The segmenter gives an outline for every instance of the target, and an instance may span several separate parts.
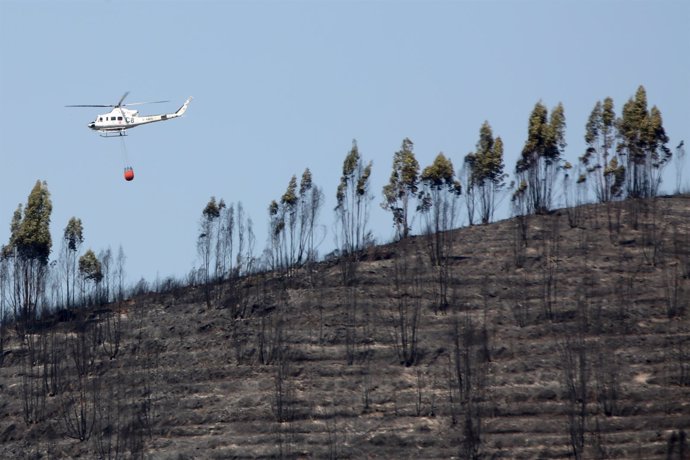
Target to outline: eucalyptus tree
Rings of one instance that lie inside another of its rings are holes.
[[[227,204],[221,199],[219,218],[217,220],[217,231],[215,241],[215,279],[220,283],[228,274],[232,272],[234,243],[235,223],[235,211],[233,203]]]
[[[409,214],[410,202],[415,198],[418,191],[419,177],[419,164],[416,159],[413,150],[413,143],[409,138],[405,138],[402,142],[401,149],[394,154],[392,170],[389,182],[383,188],[384,201],[381,205],[383,209],[391,211],[396,232],[398,238],[404,238],[408,236],[411,224]]]
[[[278,201],[272,200],[269,205],[268,209],[269,219],[269,247],[265,253],[268,253],[270,268],[274,270],[278,269],[281,265],[281,242],[285,223],[283,217],[280,212],[280,207]]]
[[[465,164],[468,169],[467,180],[467,190],[472,190],[472,195],[478,197],[480,217],[483,224],[489,223],[493,218],[499,195],[506,185],[505,181],[508,175],[504,173],[503,148],[503,142],[501,137],[494,138],[491,126],[486,120],[480,128],[480,136],[476,146],[476,151],[465,156]]]
[[[209,201],[202,212],[202,216],[199,225],[199,234],[197,244],[197,250],[201,259],[205,282],[208,282],[210,278],[211,264],[213,254],[212,250],[213,246],[215,225],[216,220],[220,217],[220,209],[215,197],[211,197]]]
[[[317,219],[323,200],[323,194],[320,188],[314,183],[311,171],[307,167],[303,173],[301,178],[299,192],[299,244],[297,256],[297,264],[302,263],[302,261],[311,262],[315,261],[315,231]]]
[[[472,183],[472,163],[473,159],[471,151],[464,159],[463,163],[459,172],[460,181],[466,185],[463,194],[467,217],[469,226],[473,226],[475,223],[476,207],[477,203],[476,192],[476,188],[468,185]]]
[[[114,273],[117,284],[116,300],[120,301],[124,300],[125,288],[124,282],[125,284],[126,269],[125,271],[126,256],[123,249],[121,245],[119,245],[115,268],[115,273]]]
[[[675,158],[676,164],[676,194],[682,193],[682,182],[684,165],[685,157],[685,151],[684,142],[682,139],[676,148],[676,154]]]
[[[425,223],[424,233],[431,261],[437,272],[438,288],[438,304],[443,310],[448,304],[447,295],[450,277],[450,270],[449,257],[453,242],[451,230],[456,226],[458,211],[458,201],[462,191],[461,183],[456,179],[453,164],[443,153],[439,153],[432,164],[424,168],[421,175],[422,189],[420,193],[418,210],[424,215]]]
[[[79,251],[84,240],[84,231],[81,219],[72,216],[69,221],[63,232],[62,251],[62,269],[65,277],[66,297],[65,306],[68,308],[74,304],[75,288],[75,284],[77,277],[77,263]]]
[[[7,308],[7,296],[10,289],[10,273],[8,260],[2,256],[2,251],[0,251],[0,367],[3,365],[5,353],[4,352],[6,328]]]
[[[518,185],[516,192],[525,197],[526,213],[545,213],[550,209],[552,202],[553,188],[561,166],[562,155],[566,145],[565,138],[565,129],[566,125],[563,105],[560,103],[554,108],[549,116],[547,108],[540,101],[535,106],[530,116],[528,127],[528,137],[515,168]],[[519,196],[514,194],[514,201]]]
[[[370,233],[367,229],[370,202],[373,198],[370,191],[371,162],[365,164],[360,155],[356,140],[353,140],[351,149],[346,156],[342,168],[342,173],[336,194],[337,204],[335,208],[336,218],[336,245],[343,253],[339,264],[343,284],[347,289],[345,308],[345,357],[348,365],[353,365],[356,356],[358,323],[362,321],[358,317],[360,306],[355,274],[358,264],[360,251],[371,238]]]
[[[634,98],[630,98],[623,107],[622,115],[617,121],[618,139],[617,150],[618,154],[626,159],[626,189],[629,197],[638,198],[646,198],[656,196],[661,182],[663,169],[672,157],[671,151],[667,146],[669,139],[665,131],[660,110],[655,106],[648,110],[646,92],[643,86],[639,86]]]
[[[99,290],[100,284],[104,277],[101,262],[96,255],[93,250],[89,249],[79,258],[78,264],[80,277],[81,275],[84,294],[84,299],[86,303],[95,302],[99,297]],[[86,286],[88,282],[93,283],[92,295],[90,296],[86,295]]]
[[[101,264],[103,278],[99,301],[105,303],[110,301],[112,297],[113,281],[112,283],[113,273],[112,267],[113,263],[113,257],[111,248],[109,246],[107,249],[99,251],[97,257]]]
[[[18,331],[22,336],[26,326],[34,320],[38,312],[38,303],[44,292],[49,258],[52,246],[52,241],[50,233],[50,218],[52,210],[52,203],[46,182],[38,180],[29,195],[26,207],[19,204],[13,216],[10,227],[10,239],[7,245],[3,247],[1,256],[11,261],[10,266],[11,288],[10,301],[16,321]]]
[[[301,177],[298,188],[297,175],[292,176],[284,193],[278,201],[274,200],[269,205],[270,246],[267,250],[272,268],[289,268],[299,266],[306,261],[313,259],[314,239],[314,231],[316,223],[316,219],[322,200],[322,192],[313,182],[311,171],[307,167]]]
[[[444,241],[447,236],[444,232],[452,229],[456,226],[458,214],[458,199],[462,192],[462,187],[458,179],[456,178],[452,161],[441,152],[436,157],[432,164],[424,168],[420,177],[422,188],[419,195],[420,202],[418,209],[423,215],[425,219],[424,233],[432,238],[432,263],[437,264],[440,259],[445,246]]]
[[[236,270],[237,274],[244,274],[252,271],[254,256],[253,258],[254,244],[253,224],[250,217],[246,216],[242,202],[237,202],[237,241],[236,266]]]
[[[351,149],[347,154],[343,163],[342,172],[336,195],[337,204],[335,208],[336,216],[336,225],[339,229],[337,236],[340,248],[347,254],[352,254],[361,249],[370,238],[370,233],[367,229],[369,214],[369,207],[372,197],[370,190],[370,178],[372,167],[372,162],[365,164],[359,152],[356,140],[353,140]]]
[[[216,201],[215,197],[211,197],[203,211],[199,226],[199,235],[197,241],[197,251],[201,261],[207,306],[210,306],[210,294],[211,264],[213,257],[213,243],[217,235],[216,223],[220,217],[222,208]],[[222,206],[225,206],[221,199]]]
[[[292,175],[286,190],[278,201],[272,200],[269,206],[270,243],[271,263],[273,269],[291,267],[295,262],[299,238],[297,232],[299,204],[298,188],[296,175]]]
[[[616,151],[617,129],[613,100],[609,96],[602,101],[597,101],[588,119],[584,138],[587,145],[586,151],[579,159],[586,172],[586,177],[591,178],[590,182],[598,202],[607,202],[622,196],[625,173],[625,166],[621,163]]]
[[[293,175],[288,184],[287,188],[280,201],[283,217],[285,223],[284,227],[285,231],[284,240],[284,265],[288,268],[296,263],[296,255],[298,244],[297,225],[298,219],[299,203],[298,188],[296,175]]]

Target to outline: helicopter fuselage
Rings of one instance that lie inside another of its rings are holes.
[[[182,116],[186,110],[192,98],[190,97],[185,102],[176,112],[168,114],[159,114],[155,115],[139,116],[137,110],[128,109],[121,107],[117,107],[107,114],[99,114],[96,119],[87,125],[90,129],[104,133],[113,132],[118,132],[122,135],[125,130],[138,126],[155,122],[164,121]]]

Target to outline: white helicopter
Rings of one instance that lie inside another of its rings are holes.
[[[123,102],[130,92],[126,92],[116,105],[68,105],[64,107],[113,107],[112,111],[106,114],[101,114],[97,116],[95,120],[87,125],[90,129],[101,132],[103,137],[109,137],[109,133],[116,133],[122,136],[126,135],[125,130],[138,126],[151,123],[168,120],[180,117],[184,114],[192,98],[190,96],[179,109],[175,113],[141,116],[138,115],[138,111],[125,108],[123,107],[147,104],[164,103],[169,101],[138,102],[125,104]]]

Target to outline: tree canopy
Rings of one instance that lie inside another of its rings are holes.
[[[11,226],[10,240],[5,252],[16,250],[18,258],[36,260],[43,265],[47,264],[52,246],[52,241],[50,233],[50,221],[52,209],[52,203],[46,182],[38,180],[32,190],[25,208],[20,204],[14,214]]]

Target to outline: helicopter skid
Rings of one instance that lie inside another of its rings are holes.
[[[102,131],[100,135],[100,137],[125,137],[127,136],[126,132],[123,130],[121,131]]]

